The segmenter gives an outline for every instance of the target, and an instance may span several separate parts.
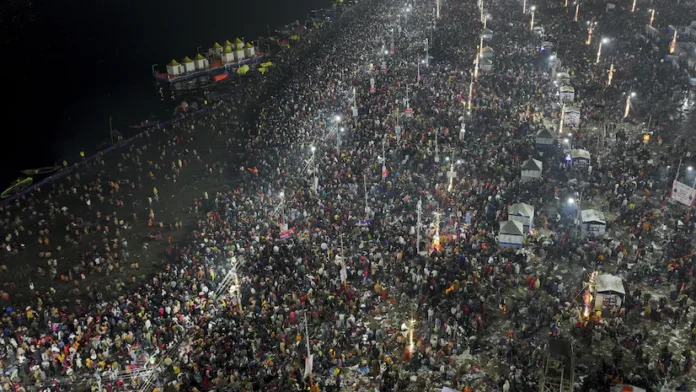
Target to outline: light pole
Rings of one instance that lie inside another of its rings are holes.
[[[591,45],[593,32],[595,27],[597,23],[595,22],[588,21],[587,23],[589,27],[588,28],[588,37],[586,41],[586,45]]]
[[[422,205],[422,201],[419,197],[419,200],[417,204],[417,224],[416,228],[417,234],[417,253],[420,253],[420,233],[421,223]]]
[[[534,22],[536,6],[532,6],[530,7],[531,13],[530,30],[533,31],[534,27]]]
[[[451,192],[453,188],[453,181],[456,176],[456,172],[454,169],[455,162],[454,159],[454,151],[453,149],[451,158],[447,158],[451,161],[450,170],[447,174],[449,178],[448,192]]]
[[[624,109],[624,114],[623,118],[625,119],[629,116],[631,105],[631,99],[636,96],[636,93],[631,91],[629,94],[627,94],[625,110]]]
[[[316,172],[316,168],[315,157],[316,148],[313,144],[310,148],[312,153],[311,160],[312,167],[313,181],[312,187],[315,192],[319,191],[318,190],[318,177]]]
[[[436,18],[439,19],[440,17],[440,0],[436,0]]]
[[[634,11],[635,13],[636,5],[637,0],[633,0],[631,12],[633,13]]]
[[[675,52],[677,43],[677,32],[675,29],[674,33],[673,38],[670,44],[669,49],[669,53],[672,54]]]
[[[468,98],[467,111],[467,115],[469,116],[471,115],[472,105],[473,90],[474,74],[473,72],[470,72],[471,79],[470,81]]]
[[[526,13],[527,0],[523,0],[523,14],[527,14]]]
[[[420,66],[421,64],[425,64],[425,60],[421,59],[418,63],[417,61],[417,73],[418,71],[417,78],[417,82],[420,82],[421,78],[420,71]]]
[[[609,70],[608,77],[608,86],[611,86],[612,81],[615,69],[613,63],[612,63]]]
[[[607,38],[603,38],[599,43],[595,64],[598,64],[600,60],[601,56],[601,51],[603,44],[605,44],[609,42],[609,39]]]
[[[341,142],[340,135],[345,129],[343,127],[339,127],[339,125],[341,121],[341,117],[340,115],[336,115],[333,120],[336,126],[337,131],[336,132],[336,150],[340,155],[340,146]]]
[[[650,10],[651,12],[651,16],[649,22],[649,26],[652,27],[654,19],[655,19],[655,10],[654,8]]]
[[[580,2],[578,1],[576,5],[576,8],[574,18],[573,20],[576,22],[578,21],[578,17],[579,13]]]
[[[363,177],[364,179],[364,185],[365,205],[365,211],[366,219],[368,218],[370,210],[368,204],[368,200],[367,181],[367,170],[366,170]]]
[[[438,252],[441,250],[440,237],[440,216],[441,214],[438,208],[438,210],[435,214],[435,232],[433,236],[432,247],[432,248],[437,250]]]
[[[434,159],[436,163],[439,163],[440,159],[439,155],[438,138],[438,129],[440,128],[435,127],[435,155]]]

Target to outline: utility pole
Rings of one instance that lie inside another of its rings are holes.
[[[363,177],[364,179],[364,184],[365,204],[365,209],[366,219],[368,215],[369,217],[369,212],[370,210],[368,204],[368,200],[367,181],[367,170],[366,170]]]
[[[421,225],[422,205],[422,200],[420,197],[417,206],[417,253],[420,253],[420,231]]]
[[[439,163],[440,159],[439,155],[438,140],[438,132],[439,128],[436,127],[435,130],[435,157],[434,159],[436,163]]]

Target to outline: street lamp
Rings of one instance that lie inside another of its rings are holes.
[[[655,19],[655,10],[654,8],[650,10],[651,12],[651,16],[649,22],[649,26],[652,27],[654,19]]]
[[[531,9],[531,15],[530,30],[532,30],[533,32],[534,26],[534,20],[536,7],[535,6],[531,6],[530,11]]]
[[[526,10],[527,0],[523,0],[523,14],[526,14]]]
[[[576,4],[576,8],[574,18],[573,20],[576,22],[578,21],[578,17],[579,13],[580,2],[578,1]]]
[[[634,11],[635,13],[636,5],[637,0],[633,0],[631,12],[633,13]]]
[[[608,86],[611,86],[612,81],[615,69],[613,64],[611,64],[608,75]]]
[[[568,204],[573,205],[575,202],[574,198],[570,197],[569,199],[568,197]]]
[[[627,118],[630,112],[631,104],[631,99],[636,96],[636,93],[634,92],[630,92],[627,96],[626,100],[626,104],[623,119]]]
[[[599,43],[597,54],[597,56],[595,64],[598,64],[600,60],[601,56],[601,50],[603,45],[609,42],[609,39],[607,38],[603,38]]]
[[[585,44],[590,45],[592,41],[592,37],[594,29],[596,26],[597,22],[592,22],[588,21],[587,23],[589,27],[588,28],[588,37]]]

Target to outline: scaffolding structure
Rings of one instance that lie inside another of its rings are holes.
[[[540,392],[573,392],[574,388],[574,358],[572,344],[569,340],[559,339],[549,339],[542,369],[543,373],[540,385]]]

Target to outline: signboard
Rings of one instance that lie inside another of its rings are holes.
[[[693,188],[687,185],[675,180],[673,183],[671,197],[674,200],[686,206],[690,207],[694,206],[694,201],[696,198],[696,189]]]
[[[369,219],[363,219],[365,220],[360,220],[357,225],[358,226],[362,227],[366,227],[370,225],[371,224],[371,220]]]
[[[456,175],[456,171],[448,171],[447,173],[447,177],[448,179],[452,178],[456,178],[457,177]]]
[[[280,234],[280,240],[285,240],[290,238],[292,234],[292,231],[290,230],[285,230],[287,231],[282,231]]]
[[[404,110],[404,114],[409,117],[412,116],[413,112],[413,110],[409,107],[408,107]]]
[[[398,125],[394,127],[395,132],[397,140],[400,140],[401,134],[401,130],[402,130],[401,126]]]
[[[347,270],[345,266],[343,266],[340,271],[340,274],[341,282],[344,283],[347,281]]]
[[[370,93],[374,93],[376,90],[375,86],[375,82],[374,78],[370,78]]]
[[[358,108],[356,107],[352,107],[352,109],[353,117],[357,117],[358,115]]]
[[[388,175],[388,170],[385,168],[383,168],[382,173],[382,178],[385,179]]]
[[[313,355],[309,355],[309,356],[305,358],[305,364],[304,377],[306,377],[311,374],[312,374],[313,366]]]

